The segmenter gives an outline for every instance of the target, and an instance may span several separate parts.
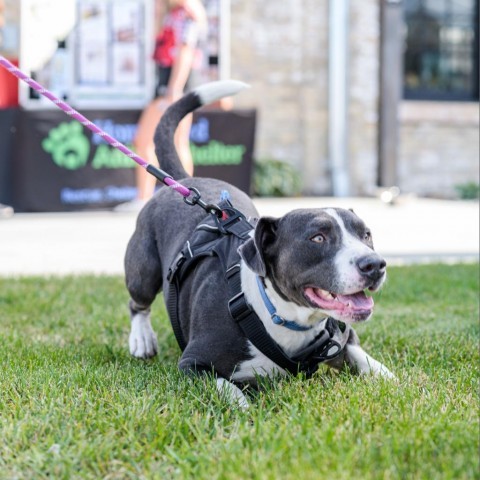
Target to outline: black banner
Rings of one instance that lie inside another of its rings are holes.
[[[195,176],[215,178],[224,180],[236,186],[248,194],[250,193],[253,164],[253,156],[256,122],[256,110],[235,110],[226,112],[212,110],[214,111],[195,112],[190,136],[192,153],[195,167]]]
[[[0,109],[0,203],[11,205],[13,201],[12,197],[13,193],[12,184],[12,164],[14,158],[12,148],[18,141],[18,121],[19,109],[11,109]]]
[[[129,158],[103,141],[99,136],[82,127],[80,123],[66,116],[62,111],[20,111],[14,148],[13,177],[13,204],[17,211],[64,211],[111,208],[120,203],[133,199],[136,194],[134,169],[136,164]],[[248,192],[250,187],[255,126],[255,111],[206,111],[196,113],[192,127],[192,151],[195,163],[195,175],[213,177],[223,179]],[[113,137],[131,148],[140,111],[85,111],[85,116]]]
[[[22,111],[19,120],[19,129],[20,137],[15,146],[14,179],[14,207],[20,211],[63,211],[102,208],[109,208],[121,202],[129,200],[135,196],[134,162],[107,144],[98,136],[86,129],[78,122],[68,117],[61,111]],[[84,114],[101,128],[127,146],[131,146],[140,112],[89,111]]]

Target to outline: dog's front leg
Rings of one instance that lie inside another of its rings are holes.
[[[345,347],[345,354],[344,361],[352,368],[360,374],[372,374],[376,376],[381,376],[393,379],[397,377],[384,365],[373,358],[362,349],[360,345],[348,344]]]
[[[346,367],[350,367],[355,372],[361,375],[372,374],[370,375],[381,376],[388,378],[395,379],[395,376],[389,369],[366,353],[360,345],[360,341],[356,333],[353,328],[348,327],[346,334],[348,338],[344,348],[338,356],[326,362],[327,365],[333,368],[340,370]]]
[[[150,309],[141,309],[132,301],[130,302],[131,322],[131,331],[129,337],[129,348],[131,355],[137,358],[145,359],[150,358],[156,355],[158,351],[157,337],[151,325],[150,318]]]

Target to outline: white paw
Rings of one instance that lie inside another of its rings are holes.
[[[387,367],[370,356],[359,346],[347,345],[347,360],[352,366],[358,370],[359,374],[364,375],[371,374],[369,375],[379,376],[393,380],[397,378]]]
[[[131,355],[137,358],[145,359],[150,358],[156,355],[158,351],[158,344],[156,335],[152,328],[148,314],[137,313],[132,319],[131,330],[129,337],[129,348]]]
[[[376,375],[381,376],[385,378],[393,380],[397,380],[397,377],[386,367],[385,367],[382,363],[380,368],[376,373]]]
[[[231,405],[238,408],[242,410],[247,410],[249,407],[249,403],[248,401],[240,389],[234,385],[234,384],[223,378],[217,378],[216,385],[219,393],[221,397],[225,398]]]

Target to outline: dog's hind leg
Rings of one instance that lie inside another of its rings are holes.
[[[145,359],[155,356],[158,351],[157,337],[151,325],[150,316],[150,307],[162,287],[161,266],[152,236],[143,235],[141,239],[139,234],[135,233],[128,245],[125,259],[126,285],[131,297],[129,305],[131,321],[131,331],[129,337],[129,351],[135,357]]]
[[[208,376],[214,375],[216,384],[216,389],[221,399],[222,399],[232,406],[243,410],[249,409],[249,403],[247,399],[240,388],[225,378],[214,372],[212,366],[208,367],[208,361],[202,364],[197,361],[195,354],[191,355],[189,353],[189,349],[193,348],[191,343],[184,352],[179,362],[179,367],[182,372],[188,375],[195,375],[199,376],[203,375]]]
[[[249,407],[249,403],[247,399],[241,390],[235,385],[229,381],[219,376],[216,380],[216,386],[219,393],[220,397],[225,399],[229,404],[242,410],[247,410]]]

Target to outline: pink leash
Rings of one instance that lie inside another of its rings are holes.
[[[170,175],[155,166],[148,163],[123,144],[112,137],[66,103],[58,98],[51,92],[43,87],[37,82],[26,75],[4,57],[0,55],[0,65],[2,66],[19,79],[25,82],[36,91],[47,98],[68,115],[78,121],[86,128],[99,135],[114,148],[118,149],[165,184],[181,194],[186,198],[190,196],[192,190],[175,181]]]

